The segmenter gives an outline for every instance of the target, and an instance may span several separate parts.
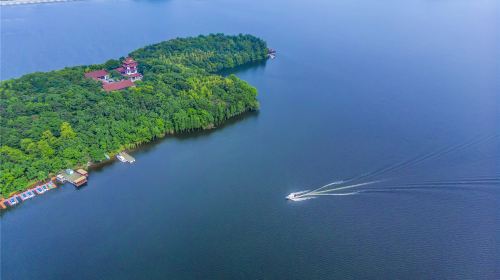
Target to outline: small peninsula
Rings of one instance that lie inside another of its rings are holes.
[[[116,90],[106,90],[104,83],[110,82],[88,77],[97,71],[107,71],[113,79],[121,79],[116,72],[126,58],[112,59],[102,64],[70,67],[61,70],[28,74],[18,78],[0,82],[1,105],[0,118],[1,145],[0,150],[0,196],[5,198],[14,192],[24,190],[38,182],[47,180],[63,169],[87,167],[89,163],[100,162],[124,149],[129,149],[169,134],[212,128],[241,113],[258,109],[257,90],[246,82],[233,75],[222,76],[220,71],[266,59],[269,51],[264,41],[251,35],[228,36],[221,34],[174,39],[135,50],[126,56],[137,62],[137,72],[141,74],[141,80],[136,80],[130,86]]]

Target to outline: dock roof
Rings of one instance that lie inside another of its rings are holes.
[[[76,172],[69,174],[63,171],[62,176],[64,176],[67,181],[72,182],[78,181],[84,179],[86,179],[86,177]]]
[[[76,172],[80,173],[80,174],[85,176],[89,174],[88,173],[86,170],[82,169],[77,169]]]

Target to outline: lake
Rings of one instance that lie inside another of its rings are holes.
[[[498,15],[497,1],[362,0],[306,1],[164,0],[95,0],[63,3],[1,7],[1,62],[2,80],[32,72],[52,70],[75,65],[97,63],[125,55],[138,47],[176,37],[222,32],[228,34],[249,33],[265,39],[277,52],[277,59],[233,71],[259,90],[260,111],[242,116],[215,130],[162,139],[130,153],[138,160],[132,165],[116,162],[91,171],[88,185],[78,190],[68,184],[1,214],[1,279],[500,279],[500,125]],[[366,174],[360,181],[378,180],[382,182],[334,192],[341,193],[360,191],[354,195],[320,197],[300,202],[285,201],[287,194]]]

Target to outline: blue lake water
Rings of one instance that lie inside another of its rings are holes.
[[[78,190],[68,185],[31,200],[1,215],[1,279],[500,279],[500,126],[498,12],[497,1],[360,0],[276,1],[195,0],[145,1],[94,0],[1,8],[1,74],[3,80],[36,71],[46,71],[74,65],[96,63],[124,55],[140,46],[172,38],[219,32],[230,34],[250,33],[263,38],[278,51],[277,59],[235,71],[237,75],[258,88],[261,111],[240,117],[215,130],[186,136],[165,138],[131,153],[138,159],[132,166],[117,162],[92,171],[88,185]],[[353,189],[362,192],[349,196],[327,196],[296,203],[284,200],[287,194],[374,171],[392,165],[395,169],[369,179],[385,181]]]

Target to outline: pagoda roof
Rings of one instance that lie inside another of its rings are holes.
[[[133,58],[130,57],[127,57],[123,62],[125,64],[137,64],[137,60],[136,62]]]
[[[105,76],[109,74],[108,73],[107,71],[102,69],[103,70],[98,70],[86,73],[83,75],[87,78],[92,78],[97,79]]]
[[[134,84],[132,81],[128,80],[121,80],[121,81],[109,83],[104,83],[103,85],[103,89],[108,92],[111,91],[124,89],[135,85]]]

